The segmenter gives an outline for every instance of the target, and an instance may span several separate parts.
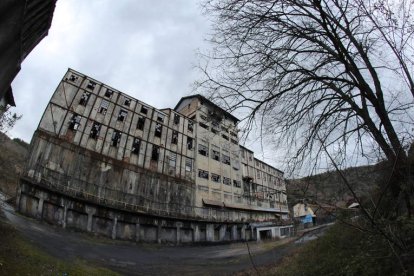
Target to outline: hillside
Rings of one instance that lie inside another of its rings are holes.
[[[1,174],[0,183],[0,191],[9,195],[13,195],[16,193],[16,189],[20,173],[21,173],[25,163],[29,145],[21,139],[16,138],[12,140],[7,135],[0,132],[0,176]]]
[[[287,190],[289,203],[293,205],[298,201],[305,198],[310,201],[316,201],[320,203],[326,203],[339,206],[345,206],[347,202],[353,199],[352,195],[338,172],[334,171],[330,171],[324,173],[299,179],[292,179],[287,181]],[[343,172],[347,180],[358,196],[363,197],[367,197],[372,190],[376,189],[381,181],[382,175],[381,173],[384,169],[382,164],[371,166],[354,167],[346,169]]]

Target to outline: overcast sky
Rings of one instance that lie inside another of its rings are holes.
[[[15,99],[17,106],[13,111],[24,116],[9,133],[12,137],[19,137],[29,143],[47,104],[67,69],[72,68],[149,104],[157,108],[174,107],[181,97],[192,93],[192,84],[197,78],[197,70],[193,67],[198,63],[196,54],[198,50],[208,49],[209,45],[205,40],[210,30],[210,24],[207,17],[202,14],[200,2],[196,0],[159,0],[155,1],[145,0],[124,0],[120,1],[98,0],[91,1],[77,0],[58,0],[49,34],[34,49],[24,61],[20,72],[12,84]],[[267,150],[265,155],[260,152],[261,147],[259,143],[249,142],[244,145],[255,151],[256,157],[282,169],[281,156],[276,156],[271,150]]]

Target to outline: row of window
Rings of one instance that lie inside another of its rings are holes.
[[[110,102],[104,99],[103,99],[98,110],[100,114],[106,115]],[[85,106],[86,106],[89,100],[91,93],[86,91],[82,95],[79,104]],[[118,116],[118,121],[125,121],[128,113],[128,111],[124,109],[120,109]],[[166,115],[158,111],[156,115],[156,120],[159,122],[164,123]],[[140,112],[141,113],[147,116],[149,107],[142,105]],[[177,125],[180,123],[180,117],[178,114],[174,114],[173,123]],[[113,93],[113,91],[108,88],[104,96],[110,98]],[[132,99],[126,98],[124,102],[124,106],[129,106]],[[193,123],[189,122],[188,129],[191,133],[193,130]],[[140,117],[141,121],[145,119],[145,117]],[[141,123],[143,126],[142,122],[138,122]]]
[[[201,169],[199,169],[198,172],[198,177],[201,178],[205,179],[209,179],[209,172]],[[213,173],[211,173],[211,181],[218,183],[221,183],[221,176],[217,174]],[[232,181],[231,180],[230,178],[222,176],[222,183],[226,185],[231,186]],[[233,180],[233,186],[236,187],[241,188],[241,181],[239,180]]]
[[[219,162],[221,161],[223,163],[227,165],[231,165],[230,156],[223,153],[222,153],[220,157],[220,152],[216,150],[212,149],[211,150],[211,158]],[[201,155],[208,157],[209,155],[208,147],[202,144],[198,144],[198,153]],[[238,160],[234,160],[233,164],[233,168],[237,170],[241,169],[240,168],[240,164]]]
[[[229,136],[223,133],[223,134],[220,136],[224,139],[228,141],[230,141],[234,144],[238,145],[238,141],[234,139],[230,138],[229,137]],[[205,129],[209,130],[209,126],[208,126],[205,124],[201,122],[200,121],[199,126]],[[212,127],[211,130],[214,134],[218,134],[219,132],[220,131]],[[234,136],[237,138],[237,135]]]
[[[279,173],[274,169],[264,163],[260,162],[257,160],[255,160],[256,169],[261,167],[264,171],[270,172],[268,173],[273,173],[274,175],[278,175]],[[246,157],[246,151],[242,150],[241,153],[243,159],[247,158]],[[248,153],[248,157],[249,161],[253,161],[253,159],[252,154]]]

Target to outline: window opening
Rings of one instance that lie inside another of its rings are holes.
[[[206,179],[208,179],[209,175],[209,172],[204,170],[199,169],[198,172],[198,177]]]
[[[231,186],[231,179],[226,177],[223,177],[223,184]]]
[[[105,115],[109,106],[109,101],[103,100],[102,101],[100,105],[100,107],[98,111],[98,112],[104,115]]]
[[[187,149],[192,150],[193,148],[193,138],[188,137],[187,140]]]
[[[142,141],[138,138],[134,138],[133,144],[132,147],[132,153],[135,154],[139,154],[141,142]]]
[[[105,97],[110,98],[111,98],[114,92],[113,90],[109,89],[107,89],[104,95]]]
[[[180,116],[178,114],[174,114],[174,124],[179,124],[180,120]]]
[[[132,99],[126,98],[125,97],[124,104],[126,106],[130,106],[131,100]]]
[[[230,157],[228,155],[222,154],[222,162],[225,164],[230,165]]]
[[[228,141],[229,139],[229,137],[227,135],[223,134],[222,133],[222,138],[223,138]]]
[[[146,106],[142,105],[140,112],[143,114],[147,114],[148,112],[148,108]]]
[[[79,77],[72,74],[71,75],[69,78],[70,81],[73,82],[77,81],[78,78]]]
[[[118,121],[122,121],[121,122],[125,121],[126,118],[128,113],[126,110],[122,109],[121,109],[118,115]]]
[[[95,82],[91,81],[90,80],[86,88],[92,90],[95,88],[96,84]]]
[[[162,122],[164,122],[165,115],[161,113],[157,113],[157,121],[164,123]]]
[[[207,121],[207,117],[203,115],[200,114],[200,118],[205,121]]]
[[[91,129],[90,136],[91,138],[96,139],[98,138],[100,132],[101,126],[101,124],[96,122],[94,122]]]
[[[117,131],[115,130],[112,135],[111,144],[112,146],[117,147],[119,144],[121,138],[121,134],[120,131]]]
[[[170,167],[174,167],[175,169],[176,163],[177,156],[176,153],[172,153],[171,151],[169,159],[169,165]]]
[[[185,171],[189,171],[188,172],[192,171],[192,159],[186,158],[185,165]]]
[[[217,160],[215,161],[220,161],[220,152],[215,150],[212,150],[212,159]]]
[[[204,156],[208,157],[208,147],[204,145],[200,144],[198,144],[198,153]]]
[[[241,181],[237,180],[233,180],[233,186],[236,187],[241,188]]]
[[[200,127],[204,128],[205,129],[209,129],[209,128],[206,124],[202,123],[199,123]]]
[[[154,145],[153,146],[152,151],[151,160],[156,161],[158,161],[159,157],[160,148],[158,146]]]
[[[178,142],[178,131],[173,131],[172,136],[172,138],[171,143],[173,144],[177,144]]]
[[[138,120],[137,124],[137,128],[140,130],[143,130],[145,125],[145,118],[143,117],[139,117]]]
[[[155,128],[155,137],[161,137],[162,131],[162,125],[158,123],[156,123]]]
[[[81,97],[80,101],[79,102],[80,105],[86,106],[88,101],[90,97],[90,93],[88,92],[84,92]]]
[[[73,115],[69,122],[69,129],[72,130],[76,131],[79,127],[80,125],[81,116],[77,114],[73,114]]]
[[[214,182],[218,182],[219,184],[220,180],[220,175],[216,175],[218,174],[211,173],[211,180]]]
[[[193,132],[194,127],[194,123],[192,121],[188,121],[188,130],[189,132]]]

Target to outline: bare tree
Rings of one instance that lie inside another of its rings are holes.
[[[250,0],[210,0],[205,3],[205,11],[213,19],[214,27],[211,41],[214,45],[213,52],[204,55],[200,66],[206,78],[197,83],[201,90],[206,92],[210,98],[230,111],[242,110],[248,115],[244,118],[249,126],[256,120],[260,120],[265,132],[292,146],[292,159],[299,163],[308,158],[318,160],[328,149],[332,156],[344,157],[351,152],[360,155],[369,155],[373,151],[380,152],[381,157],[393,164],[394,174],[389,186],[395,199],[403,199],[405,210],[410,216],[412,187],[407,187],[406,177],[408,148],[413,140],[413,101],[414,97],[413,44],[414,25],[412,1],[362,0],[282,0],[272,1]]]

